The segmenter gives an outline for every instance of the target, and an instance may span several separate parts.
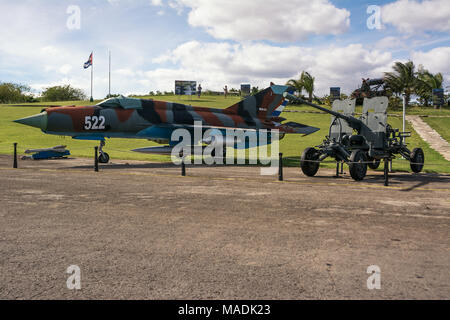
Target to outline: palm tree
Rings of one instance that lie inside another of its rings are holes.
[[[309,99],[308,97],[309,102],[312,102],[313,96],[314,86],[314,82],[315,78],[311,76],[308,72],[304,71],[301,73],[300,80],[305,90],[309,95]]]
[[[442,88],[443,82],[443,77],[442,73],[438,73],[434,75],[427,70],[420,66],[417,75],[416,94],[422,99],[426,107],[428,106],[428,102],[432,97],[432,89],[438,89]]]
[[[411,94],[413,94],[415,90],[417,84],[417,80],[415,72],[415,67],[413,61],[409,61],[405,63],[397,62],[396,61],[393,67],[394,72],[386,72],[384,78],[386,82],[391,89],[394,93],[403,94],[405,98],[405,103],[407,108],[409,103]]]
[[[299,97],[300,96],[302,92],[303,88],[303,85],[300,79],[296,80],[297,79],[289,79],[291,80],[287,81],[286,85],[294,87],[296,92],[298,92]]]

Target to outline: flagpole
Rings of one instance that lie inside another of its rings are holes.
[[[111,95],[111,51],[109,51],[109,98]]]
[[[93,102],[93,67],[94,69],[93,64],[94,66],[93,61],[93,54],[92,52],[92,57],[91,72],[91,93],[90,102]]]

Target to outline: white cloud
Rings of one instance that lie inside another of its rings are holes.
[[[391,24],[399,30],[399,31],[410,34],[417,32],[432,31],[450,32],[450,6],[448,0],[428,0],[420,2],[413,0],[398,0],[398,1],[385,5],[382,8],[381,14],[382,20],[385,23]]]
[[[151,0],[151,5],[156,6],[162,6],[163,4],[162,0]]]
[[[68,64],[65,64],[59,68],[58,71],[62,74],[66,75],[72,70],[72,66]]]
[[[108,51],[112,50],[112,90],[116,93],[128,93],[133,92],[148,93],[150,87],[144,87],[138,80],[145,77],[144,73],[131,75],[118,72],[119,69],[137,70],[150,61],[157,40],[150,43],[141,40],[148,37],[148,30],[141,28],[133,29],[133,33],[122,27],[117,27],[117,19],[111,19],[111,15],[99,15],[106,10],[120,15],[119,8],[114,8],[105,2],[106,8],[87,10],[82,11],[82,29],[74,32],[66,29],[66,5],[60,3],[54,4],[38,1],[25,3],[5,2],[0,5],[1,10],[10,13],[0,18],[0,77],[0,81],[22,83],[30,85],[37,92],[52,85],[70,84],[75,87],[83,89],[86,93],[90,93],[90,69],[83,69],[83,63],[88,59],[90,52],[94,50],[94,98],[104,98],[108,91]],[[97,22],[103,16],[105,21]],[[101,28],[91,27],[101,25]],[[120,5],[119,0],[114,3]]]
[[[381,39],[375,43],[374,48],[381,50],[388,50],[392,52],[406,51],[410,52],[422,48],[431,46],[436,47],[442,44],[450,43],[450,37],[448,36],[446,37],[435,35],[424,34],[419,36],[414,36],[405,34],[400,36],[388,36]]]
[[[377,49],[396,49],[405,48],[405,46],[404,39],[398,38],[400,37],[391,36],[387,36],[378,41],[375,45]]]
[[[254,0],[251,5],[244,1],[240,4],[230,0],[235,6],[228,12],[229,5],[227,1],[219,3],[200,0],[172,0],[151,8],[149,0],[116,0],[117,6],[111,6],[105,1],[106,7],[82,11],[82,29],[75,32],[66,29],[66,6],[58,2],[53,4],[28,2],[28,4],[2,3],[2,10],[9,13],[0,20],[0,81],[12,81],[29,84],[37,90],[53,85],[69,84],[90,92],[90,69],[85,70],[82,66],[94,49],[94,98],[104,98],[108,89],[108,51],[112,50],[112,93],[146,93],[157,90],[164,91],[173,90],[175,79],[199,80],[205,89],[220,90],[225,84],[236,88],[243,82],[262,87],[268,86],[270,81],[281,84],[290,78],[297,77],[303,69],[315,75],[317,95],[328,93],[328,86],[339,86],[348,93],[359,85],[362,77],[379,77],[391,68],[393,61],[390,53],[385,50],[402,40],[412,54],[400,58],[412,58],[417,65],[422,64],[431,71],[450,75],[448,46],[425,52],[415,49],[446,38],[426,35],[419,44],[415,36],[403,35],[380,42],[373,50],[361,44],[323,48],[302,47],[298,45],[285,46],[256,42],[210,42],[190,41],[180,44],[184,36],[178,29],[162,38],[158,29],[149,37],[149,32],[154,30],[151,19],[147,24],[135,24],[134,17],[126,20],[118,6],[137,2],[144,3],[149,12],[168,11],[169,2],[177,10],[190,11],[189,15],[204,14],[205,9],[213,9],[202,27],[209,28],[208,24],[217,18],[217,25],[210,28],[212,33],[224,31],[229,38],[250,37],[255,28],[261,31],[255,37],[282,41],[321,32],[329,32],[315,27],[318,21],[327,25],[334,22],[323,12],[319,10],[325,4],[331,12],[338,10],[326,1],[294,1],[289,5],[282,1],[274,5],[275,0],[267,0],[264,5],[256,6]],[[298,31],[293,27],[297,22],[296,11],[291,8],[297,2],[314,20],[302,19]],[[117,25],[118,18],[124,18],[123,24]],[[173,48],[164,55],[159,55],[167,48]],[[107,9],[104,20],[98,20]],[[336,21],[346,22],[337,16]],[[232,14],[236,15],[236,26]],[[194,33],[188,37],[196,39]],[[288,18],[282,22],[285,13]],[[151,38],[150,42],[141,40]],[[442,47],[448,43],[439,43]],[[169,15],[167,19],[175,18]]]
[[[270,40],[276,42],[286,42],[304,39],[310,35],[337,34],[345,32],[350,24],[350,12],[345,9],[337,8],[327,0],[293,0],[289,1],[271,0],[252,1],[232,0],[175,0],[168,3],[172,7],[185,7],[189,8],[188,23],[193,26],[205,28],[207,32],[217,39],[248,40]]]
[[[168,4],[172,9],[176,10],[177,14],[180,15],[182,14],[183,10],[183,4],[176,0],[172,1],[169,1]]]
[[[438,47],[426,52],[418,51],[416,52],[412,52],[411,57],[412,60],[415,64],[417,66],[421,64],[428,70],[433,73],[441,72],[443,74],[446,81],[450,81],[450,47]]]
[[[201,83],[204,89],[221,90],[226,83],[230,87],[238,88],[241,83],[250,83],[254,86],[267,87],[271,81],[278,84],[284,84],[288,79],[298,77],[302,70],[309,71],[316,79],[316,94],[321,95],[328,93],[330,86],[340,86],[344,92],[349,93],[359,85],[362,77],[381,77],[385,71],[390,70],[393,61],[390,53],[365,48],[360,44],[354,44],[343,47],[331,47],[319,49],[296,46],[283,47],[257,43],[233,44],[225,42],[209,43],[189,41],[154,59],[154,63],[161,66],[149,69],[132,64],[126,64],[120,67],[113,63],[112,78],[113,91],[124,94],[137,93],[146,93],[157,90],[169,91],[174,89],[174,80],[195,80]],[[89,78],[90,70],[83,70],[79,61],[84,61],[87,57],[72,58],[64,57],[61,61],[68,59],[79,63],[74,65],[56,64],[41,56],[37,61],[46,61],[42,65],[48,75],[49,82],[28,82],[37,90],[56,84],[69,84],[84,89],[88,94],[90,85]],[[94,96],[99,98],[104,97],[108,84],[106,65],[101,69],[99,56],[94,77]],[[62,52],[56,47],[42,49],[46,52]]]
[[[374,50],[369,51],[360,44],[354,44],[344,47],[332,47],[318,50],[298,46],[282,47],[259,44],[202,43],[197,41],[191,41],[183,44],[164,55],[155,59],[156,63],[175,63],[175,68],[161,68],[147,72],[146,76],[158,82],[158,86],[169,88],[173,87],[173,80],[183,78],[201,81],[205,88],[220,90],[224,84],[237,87],[240,83],[249,82],[254,86],[266,87],[271,81],[282,84],[292,77],[297,77],[302,70],[306,70],[312,73],[316,78],[316,87],[319,94],[327,93],[330,86],[340,86],[348,92],[356,88],[362,77],[380,77],[384,71],[388,71],[392,62],[391,53]]]

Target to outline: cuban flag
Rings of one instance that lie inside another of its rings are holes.
[[[84,63],[84,69],[86,69],[90,67],[91,65],[92,67],[93,61],[93,53],[91,53],[87,62]]]

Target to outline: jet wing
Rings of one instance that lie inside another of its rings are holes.
[[[320,130],[320,128],[318,128],[298,123],[294,122],[289,122],[282,124],[280,127],[280,131],[286,132],[289,133],[302,134],[306,136]]]

